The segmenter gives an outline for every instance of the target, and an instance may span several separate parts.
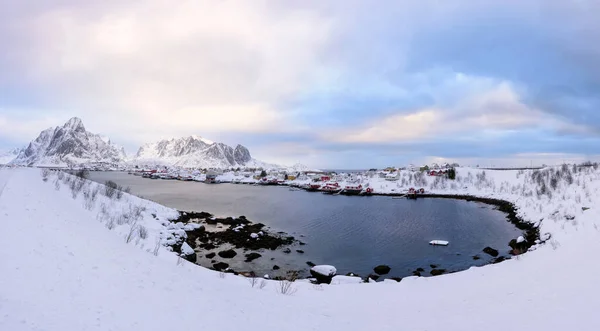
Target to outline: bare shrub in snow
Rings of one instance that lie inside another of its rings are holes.
[[[257,285],[258,285],[259,278],[258,278],[254,276],[249,278],[248,279],[248,280],[252,288],[253,288]]]
[[[127,214],[122,214],[115,217],[118,225],[122,225],[130,222],[128,220]]]
[[[88,187],[83,190],[84,203],[84,207],[88,210],[92,210],[95,205],[96,199],[92,192],[94,190]]]
[[[71,180],[69,184],[69,188],[71,189],[72,197],[75,199],[85,186],[85,180],[79,178],[75,178]]]
[[[138,237],[142,239],[146,239],[148,235],[148,231],[147,228],[141,225],[138,225]]]
[[[160,238],[157,238],[155,242],[155,245],[153,250],[153,254],[154,256],[158,256],[161,244],[161,242]]]
[[[121,200],[123,196],[122,186],[118,185],[116,189],[115,196],[117,200]]]
[[[111,218],[108,219],[105,225],[108,228],[106,229],[112,230],[115,226],[115,219],[111,217]]]
[[[559,249],[557,248],[560,247],[560,243],[555,239],[551,239],[549,242],[553,250]]]
[[[290,295],[294,294],[297,290],[297,289],[293,287],[293,282],[298,279],[298,273],[295,271],[290,271],[286,273],[286,276],[284,280],[279,281],[277,288],[277,290],[280,294],[285,295]]]
[[[176,265],[178,266],[182,266],[184,263],[184,259],[180,256],[179,255],[177,261]]]
[[[63,180],[65,176],[64,172],[60,171],[58,171],[57,178],[62,181]]]
[[[219,275],[218,273],[219,278],[224,279],[226,276],[225,272],[221,271],[220,270]]]
[[[56,191],[59,191],[61,187],[60,182],[59,178],[58,180],[57,178],[54,182],[54,187]]]
[[[41,170],[42,181],[47,182],[50,176],[50,170],[46,168],[45,168]]]
[[[115,196],[117,192],[118,185],[114,182],[109,180],[105,182],[105,188],[104,193],[108,198],[113,199]]]
[[[259,285],[259,289],[264,289],[262,288],[266,287],[267,283],[264,279],[262,279]]]
[[[74,175],[82,179],[88,179],[89,175],[89,171],[86,169],[81,169],[77,171],[76,171]]]
[[[137,224],[137,222],[133,222],[133,224],[131,224],[131,226],[125,238],[125,242],[127,243],[131,242],[132,239],[135,238],[135,234],[138,227]]]

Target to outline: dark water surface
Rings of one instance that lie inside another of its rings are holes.
[[[334,265],[340,274],[351,272],[364,276],[373,272],[373,267],[383,263],[393,268],[387,277],[411,275],[414,270],[420,267],[426,270],[422,275],[429,275],[431,263],[449,271],[462,270],[474,265],[484,265],[492,259],[481,251],[485,246],[491,246],[506,255],[509,241],[522,233],[506,220],[506,215],[485,204],[451,199],[425,199],[411,200],[382,197],[335,196],[301,191],[291,191],[288,187],[223,184],[208,184],[167,180],[152,180],[117,172],[91,172],[90,179],[100,182],[112,180],[124,186],[129,186],[134,194],[180,210],[205,211],[221,216],[245,216],[251,221],[264,223],[274,231],[283,231],[306,243],[306,246],[293,246],[291,255],[276,251],[258,251],[264,256],[250,263],[244,263],[243,253],[232,259],[215,259],[228,263],[236,271],[253,271],[272,275],[280,274],[285,270],[308,270],[307,261]],[[448,247],[430,246],[428,242],[435,239],[446,240],[451,243]],[[199,259],[199,263],[205,266],[212,265],[207,259]],[[278,273],[271,270],[274,264],[282,267]],[[481,260],[472,260],[474,255],[480,256]],[[304,254],[297,253],[296,249],[304,250]]]

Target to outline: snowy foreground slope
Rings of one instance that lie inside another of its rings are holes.
[[[264,288],[252,287],[248,279],[229,274],[223,275],[180,260],[161,246],[155,256],[155,243],[166,226],[165,219],[174,215],[173,210],[125,194],[120,200],[110,200],[100,192],[93,205],[85,202],[84,193],[103,187],[87,182],[74,200],[68,185],[51,175],[45,183],[37,169],[0,169],[0,330],[235,330],[595,330],[600,329],[600,318],[597,313],[600,302],[599,267],[595,262],[600,245],[599,172],[590,168],[576,174],[571,185],[560,182],[558,186],[564,193],[537,196],[501,190],[503,182],[517,181],[516,172],[487,172],[488,178],[496,178],[497,186],[484,189],[489,196],[499,195],[514,202],[527,220],[541,221],[542,233],[553,234],[550,242],[516,259],[452,274],[428,278],[405,277],[400,283],[392,282],[315,286],[305,282],[293,283],[294,294],[284,296],[278,292],[278,282],[268,281]],[[132,238],[128,244],[126,239],[132,224],[146,227],[148,233],[145,239]],[[129,215],[136,220],[125,222],[118,215]]]

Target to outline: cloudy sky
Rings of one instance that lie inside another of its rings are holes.
[[[0,0],[0,149],[25,145],[45,128],[62,124],[72,116],[81,117],[89,131],[104,134],[133,153],[141,143],[195,134],[226,143],[247,145],[255,158],[278,163],[301,163],[324,168],[362,168],[446,160],[485,165],[523,165],[597,159],[600,149],[600,2],[593,0],[494,0],[482,1],[460,0],[321,1],[301,0],[273,1],[69,0]]]

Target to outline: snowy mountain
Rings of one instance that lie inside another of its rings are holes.
[[[248,149],[242,145],[238,145],[234,148],[223,143],[214,142],[198,136],[193,135],[188,137],[170,139],[147,144],[141,147],[135,157],[131,162],[138,165],[165,165],[195,168],[219,168],[242,167],[258,167],[273,166],[257,160],[253,159]]]
[[[19,148],[15,148],[8,150],[4,151],[0,151],[0,164],[7,164],[14,160],[17,156],[23,149]]]
[[[74,117],[62,126],[47,129],[41,132],[39,136],[34,140],[13,159],[10,163],[20,165],[33,165],[64,166],[74,164],[80,164],[94,162],[101,162],[118,163],[124,160],[126,156],[124,149],[113,144],[107,138],[86,131],[81,119]]]

